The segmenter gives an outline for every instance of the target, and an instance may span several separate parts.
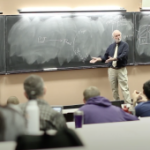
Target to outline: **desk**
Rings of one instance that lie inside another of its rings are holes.
[[[67,122],[68,127],[74,129],[77,133],[83,142],[85,143],[86,147],[87,150],[99,150],[97,149],[106,150],[131,150],[129,149],[135,150],[139,150],[143,149],[146,150],[150,149],[150,141],[149,143],[150,135],[150,117],[145,117],[147,118],[141,118],[141,120],[139,121],[131,121],[125,122],[109,123],[95,124],[87,125],[83,125],[83,128],[75,129],[74,122],[68,123]]]
[[[150,148],[150,141],[149,143],[150,135],[150,128],[149,130],[150,122],[150,117],[146,118],[143,118],[139,121],[131,121],[125,122],[109,123],[97,124],[85,125],[80,129],[74,129],[85,145],[85,147],[81,148],[82,147],[76,148],[67,148],[57,149],[60,150],[143,150],[149,150]],[[68,126],[72,128],[73,127],[73,123],[68,123]]]
[[[150,148],[150,141],[149,143],[150,135],[150,117],[146,117],[148,118],[143,118],[139,121],[118,122],[116,123],[108,123],[98,124],[84,125],[83,128],[75,129],[74,127],[74,123],[68,123],[68,127],[70,127],[77,132],[78,135],[81,139],[85,145],[85,147],[75,148],[60,148],[57,150],[143,150],[149,150]],[[6,149],[9,150],[13,150],[12,148],[10,149]]]
[[[150,117],[139,117],[139,120],[146,123],[150,123]]]
[[[63,112],[61,113],[65,114],[69,113],[73,113],[79,109],[77,108],[73,108],[75,109],[63,109]]]
[[[16,142],[0,142],[0,150],[14,150],[16,146]]]
[[[78,134],[85,144],[87,148],[87,150],[99,150],[97,149],[104,150],[141,150],[141,149],[145,150],[149,150],[150,148],[150,141],[149,143],[150,135],[150,123],[148,120],[147,124],[145,121],[133,121],[129,122],[111,123],[98,124],[86,125],[81,129],[74,129]]]

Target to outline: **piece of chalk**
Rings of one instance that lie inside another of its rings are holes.
[[[52,71],[57,70],[57,68],[44,68],[43,71]]]

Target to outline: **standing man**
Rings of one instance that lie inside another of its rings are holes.
[[[108,72],[109,80],[111,84],[111,87],[113,95],[114,100],[120,100],[120,99],[118,91],[118,82],[122,90],[125,103],[127,103],[131,104],[130,91],[129,93],[128,82],[127,71],[126,67],[128,58],[129,45],[121,40],[121,33],[119,30],[115,30],[112,34],[113,37],[115,41],[114,43],[110,45],[104,55],[104,57],[92,57],[92,61],[91,59],[90,63],[95,63],[99,61],[101,61],[107,63],[108,63],[108,68],[109,66]]]

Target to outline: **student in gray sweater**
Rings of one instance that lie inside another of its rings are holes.
[[[21,135],[25,133],[26,133],[26,121],[24,117],[16,111],[14,109],[7,107],[0,107],[0,141],[15,141],[19,135]]]

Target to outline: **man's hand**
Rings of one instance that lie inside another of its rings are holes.
[[[133,101],[133,105],[135,106],[137,102],[146,102],[147,100],[145,96],[140,92],[137,92],[135,89],[132,95]]]
[[[109,59],[106,60],[105,63],[109,63],[109,62],[117,60],[114,58],[109,56]]]
[[[91,59],[90,63],[96,63],[97,61],[101,61],[103,60],[99,57],[92,57],[92,61]]]

